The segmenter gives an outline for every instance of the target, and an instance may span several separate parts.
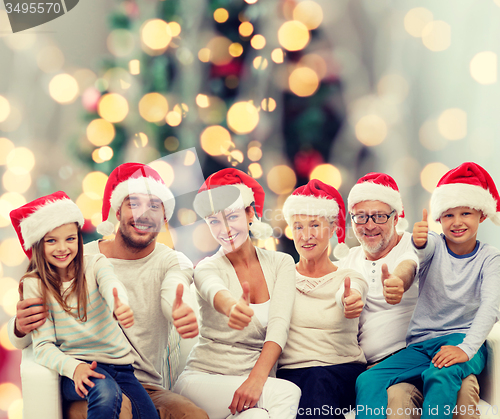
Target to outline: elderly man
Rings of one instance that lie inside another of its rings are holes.
[[[99,232],[106,235],[113,233],[114,227],[108,220],[111,208],[115,211],[119,226],[115,239],[94,241],[85,246],[85,255],[103,253],[113,265],[117,276],[124,284],[128,291],[130,305],[134,312],[135,325],[124,331],[133,348],[135,375],[148,392],[156,407],[161,419],[208,418],[207,414],[186,398],[164,389],[162,376],[164,351],[167,345],[171,322],[183,338],[191,338],[199,334],[196,317],[191,307],[183,301],[183,290],[188,289],[192,281],[192,264],[184,255],[156,242],[157,236],[162,226],[172,215],[175,201],[172,194],[156,171],[145,165],[137,163],[126,163],[116,168],[110,175],[105,188],[102,212],[104,222],[98,228]],[[47,314],[38,298],[18,302],[16,317],[9,324],[9,333],[12,343],[21,350],[32,342],[30,332],[42,325]],[[86,418],[86,402],[76,402],[70,406],[69,418]],[[121,419],[132,418],[130,403],[127,398],[122,405]]]
[[[401,197],[396,183],[392,177],[382,173],[371,173],[359,179],[348,196],[348,209],[351,214],[353,231],[361,246],[350,249],[349,255],[338,262],[340,268],[351,268],[360,271],[369,282],[369,288],[366,303],[360,317],[358,339],[367,359],[368,368],[406,347],[406,333],[418,296],[418,287],[414,280],[419,264],[411,246],[411,234],[404,231],[407,227]],[[419,418],[423,397],[418,387],[420,383],[401,383],[388,388],[388,406],[391,410],[390,418]],[[479,387],[475,376],[469,376],[464,381],[458,396],[457,406],[476,406],[479,400]],[[461,416],[470,418],[475,416]]]

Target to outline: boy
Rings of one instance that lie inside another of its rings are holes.
[[[478,226],[489,216],[495,224],[500,225],[500,198],[492,179],[484,169],[475,163],[465,163],[443,175],[431,197],[432,217],[442,224],[443,234],[428,233],[427,213],[424,208],[422,221],[416,223],[413,230],[413,243],[420,261],[419,282],[419,298],[407,334],[407,347],[359,376],[356,386],[357,392],[357,418],[392,415],[398,412],[387,412],[387,387],[398,382],[422,380],[424,400],[421,418],[452,418],[458,392],[463,378],[471,374],[479,374],[485,366],[487,351],[483,343],[497,319],[500,300],[500,252],[491,246],[476,241]]]

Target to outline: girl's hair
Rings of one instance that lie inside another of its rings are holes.
[[[61,295],[61,290],[62,280],[58,273],[50,263],[45,259],[44,244],[44,238],[32,246],[32,256],[26,273],[21,280],[21,281],[26,277],[38,277],[40,280],[42,294],[43,304],[46,305],[49,295],[52,295],[63,309],[66,312],[74,317],[78,318],[83,322],[87,322],[87,285],[84,271],[83,246],[83,239],[81,229],[77,223],[78,231],[78,252],[68,268],[73,270],[75,279],[69,288]],[[74,293],[77,297],[77,315],[72,314],[72,307],[68,305],[67,300]]]

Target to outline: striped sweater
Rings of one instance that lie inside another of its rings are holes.
[[[66,313],[53,297],[49,295],[48,302],[49,314],[45,323],[33,333],[33,342],[35,359],[38,363],[54,370],[72,379],[76,368],[82,361],[95,361],[103,363],[119,365],[131,364],[133,360],[130,345],[113,316],[114,299],[113,294],[113,288],[117,288],[119,297],[122,303],[129,305],[126,291],[123,285],[117,278],[109,261],[102,255],[84,256],[88,293],[87,310],[87,322],[83,323],[78,319]],[[29,277],[24,279],[24,298],[41,297],[40,281],[36,278]],[[73,294],[68,300],[68,304],[74,308],[73,313],[76,313],[76,298]],[[68,289],[72,281],[62,283],[62,294]]]

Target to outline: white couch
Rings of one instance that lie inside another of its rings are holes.
[[[24,402],[23,419],[62,419],[62,407],[59,385],[60,378],[57,373],[35,363],[31,345],[22,352],[21,373],[23,398]],[[496,323],[487,339],[488,359],[486,368],[479,378],[481,390],[481,403],[482,419],[500,418],[500,323]],[[170,364],[177,365],[177,371],[171,375],[175,376],[183,370],[188,353],[196,342],[196,338],[188,340],[181,341],[176,354],[176,347],[172,352],[172,357],[179,358]]]

